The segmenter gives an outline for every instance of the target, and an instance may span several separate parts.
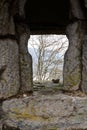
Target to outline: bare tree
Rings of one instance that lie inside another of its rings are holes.
[[[67,48],[68,44],[67,44],[68,42],[66,38],[64,37],[66,36],[48,35],[39,35],[35,36],[31,36],[30,40],[29,41],[29,47],[30,53],[32,53],[31,50],[31,46],[33,50],[33,56],[32,54],[33,58],[34,72],[34,78],[39,81],[52,79],[53,78],[58,78],[60,73],[61,73],[61,71],[63,63],[63,59],[64,53]]]

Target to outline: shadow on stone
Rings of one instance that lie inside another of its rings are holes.
[[[11,127],[4,124],[2,128],[2,130],[21,130],[19,128]]]

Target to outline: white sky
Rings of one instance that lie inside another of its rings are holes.
[[[49,39],[47,40],[59,40],[60,39],[63,43],[66,39],[67,40],[66,45],[67,47],[68,45],[68,40],[66,36],[67,35],[49,35]],[[28,46],[29,48],[33,46],[31,46],[32,42],[32,39],[36,42],[32,44],[36,44],[34,45],[37,49],[37,45],[41,43],[38,41],[38,37],[41,35],[31,35],[29,40],[28,41]],[[29,43],[30,43],[30,44],[29,45]]]
[[[49,39],[51,43],[54,39],[55,40],[57,41],[58,39],[59,44],[55,44],[55,47],[54,49],[56,49],[61,46],[62,43],[64,43],[63,47],[66,47],[62,50],[64,51],[61,51],[61,54],[59,54],[60,57],[65,54],[66,50],[67,50],[68,46],[69,43],[67,38],[66,35],[49,35],[48,39],[49,37],[48,41]],[[31,35],[30,39],[28,41],[28,48],[29,52],[32,56],[33,60],[33,71],[34,69],[36,61],[37,63],[37,58],[35,58],[35,54],[36,56],[35,51],[33,48],[32,45],[33,44],[35,49],[37,49],[39,44],[41,43],[39,42],[38,37],[41,35]],[[52,48],[54,45],[53,43],[52,47],[48,48],[46,49],[51,49],[52,51]],[[61,67],[60,65],[61,71],[63,68],[63,63]],[[59,41],[59,39],[60,39],[60,40]],[[65,41],[66,41],[66,42],[65,43]],[[63,60],[63,57],[62,58]]]
[[[67,35],[49,35],[48,39],[49,38],[48,40],[50,40],[50,42],[56,40],[57,42],[57,39],[59,43],[60,41],[60,44],[56,44],[54,49],[55,49],[61,46],[62,42],[65,42],[66,40],[66,43],[64,43],[63,47],[66,46],[66,47],[63,52],[60,53],[65,53],[65,52],[67,49],[69,42],[68,44],[68,40],[66,36]],[[33,43],[34,47],[35,48],[37,49],[39,44],[41,43],[39,42],[38,37],[41,35],[31,35],[29,40],[28,41],[28,49],[30,52],[31,53],[30,49],[33,48],[32,45]],[[51,47],[47,49],[52,49],[54,44],[53,43],[52,47],[50,46]],[[32,53],[31,55],[33,55]]]

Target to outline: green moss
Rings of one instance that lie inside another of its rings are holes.
[[[54,127],[50,128],[46,128],[46,130],[60,130],[58,128]]]
[[[42,116],[38,117],[40,116],[36,116],[36,112],[34,108],[35,107],[31,107],[31,113],[29,113],[29,109],[28,108],[24,108],[26,109],[22,111],[16,108],[13,108],[12,110],[15,114],[14,113],[13,117],[18,119],[22,118],[27,119],[34,121],[48,121],[49,120],[49,116],[48,118],[46,118]]]
[[[39,121],[44,120],[42,118],[29,113],[26,107],[25,111],[22,112],[22,111],[16,108],[13,108],[12,111],[16,114],[13,114],[13,117],[16,119],[22,119],[20,118],[28,119],[33,121],[37,120],[35,121],[41,120]]]
[[[71,76],[67,76],[65,80],[66,80],[67,84],[71,85],[70,86],[70,87],[74,87],[75,86],[79,83],[80,83],[81,76],[79,72],[78,74],[71,74]]]
[[[25,60],[22,60],[21,63],[22,66],[27,66],[27,64]]]

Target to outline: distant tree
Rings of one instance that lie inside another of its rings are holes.
[[[59,78],[59,74],[60,75],[63,63],[63,61],[64,53],[67,48],[68,44],[67,44],[68,42],[66,38],[64,37],[66,36],[48,35],[38,35],[36,36],[31,36],[30,40],[29,41],[29,47],[30,53],[32,53],[31,50],[32,47],[33,51],[33,55],[31,56],[35,56],[33,58],[33,67],[34,78],[39,81],[52,79],[53,78]]]

